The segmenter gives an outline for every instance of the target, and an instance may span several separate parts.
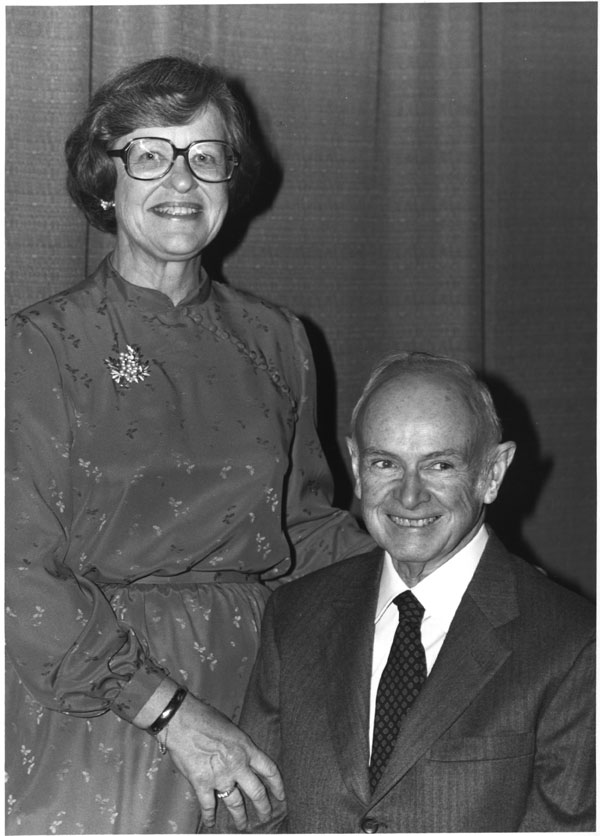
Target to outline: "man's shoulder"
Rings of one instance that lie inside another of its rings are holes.
[[[506,574],[513,577],[519,609],[522,617],[530,618],[554,633],[559,633],[564,630],[587,633],[594,631],[596,619],[595,605],[582,595],[568,588],[548,575],[542,566],[535,565],[516,555],[511,553],[495,538],[491,538],[486,553]]]
[[[596,614],[595,605],[582,595],[570,589],[546,574],[543,570],[530,564],[525,564],[521,592],[522,606],[526,607],[531,604],[535,606],[533,613],[535,617],[542,616],[559,628],[563,623],[571,629],[579,628],[585,630],[592,630],[595,626]],[[521,559],[519,565],[524,564]]]
[[[285,602],[285,606],[291,606],[305,598],[314,599],[315,595],[327,596],[336,594],[341,590],[347,591],[349,586],[356,587],[369,582],[373,583],[379,574],[383,552],[377,547],[368,552],[343,559],[281,586],[274,592],[272,597],[278,602]]]
[[[375,606],[382,561],[382,550],[376,549],[368,553],[349,557],[283,585],[274,591],[267,603],[265,618],[271,621],[279,640],[291,647],[297,642],[320,641],[340,616],[347,617],[348,612],[357,612],[364,607]]]

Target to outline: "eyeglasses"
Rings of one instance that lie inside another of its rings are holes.
[[[201,181],[215,183],[229,181],[239,163],[239,156],[228,143],[217,140],[205,140],[192,142],[185,148],[178,148],[167,138],[144,137],[131,140],[124,148],[107,152],[109,156],[122,158],[127,174],[135,180],[154,180],[165,176],[171,169],[178,155],[184,157],[193,175]]]

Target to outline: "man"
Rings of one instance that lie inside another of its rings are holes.
[[[542,572],[508,553],[484,523],[484,507],[494,501],[515,452],[514,442],[501,442],[500,426],[489,392],[465,364],[445,358],[407,352],[388,359],[376,369],[354,411],[349,449],[365,522],[379,549],[345,560],[279,589],[270,600],[264,617],[262,644],[245,705],[241,724],[282,769],[288,803],[273,823],[293,832],[433,832],[594,830],[594,609],[590,603],[550,581]]]

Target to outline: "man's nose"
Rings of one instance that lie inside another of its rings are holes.
[[[415,507],[429,499],[429,493],[423,483],[421,475],[416,471],[410,471],[406,470],[401,476],[395,492],[399,500],[404,508],[410,509]]]

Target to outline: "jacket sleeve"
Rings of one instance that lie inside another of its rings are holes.
[[[285,581],[289,581],[344,558],[372,550],[374,544],[369,534],[362,529],[350,513],[332,506],[333,492],[332,476],[320,443],[316,426],[316,382],[313,357],[304,328],[298,319],[290,316],[294,344],[293,353],[296,363],[296,377],[298,381],[297,418],[290,458],[291,462],[288,477],[285,518],[286,530],[293,552],[293,567],[291,573],[286,574]]]
[[[83,717],[95,716],[111,710],[130,721],[167,675],[150,659],[141,640],[118,621],[99,587],[65,563],[71,544],[71,524],[74,512],[70,474],[74,411],[63,389],[59,368],[51,344],[37,324],[19,315],[9,319],[7,334],[6,411],[6,549],[5,557],[6,637],[8,657],[28,691],[46,708]]]
[[[595,831],[595,641],[590,640],[580,653],[541,714],[538,725],[533,781],[525,814],[519,828],[520,831]]]

